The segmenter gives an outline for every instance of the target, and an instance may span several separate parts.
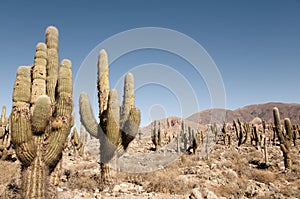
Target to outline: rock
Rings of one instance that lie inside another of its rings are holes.
[[[204,198],[211,199],[218,199],[218,198],[212,191],[206,190],[205,191],[205,195],[206,197]]]
[[[226,177],[231,181],[229,182],[237,183],[238,178],[238,174],[234,171],[231,169],[229,169],[225,171]]]
[[[210,167],[211,171],[212,170],[217,168],[217,164],[213,163],[212,163]]]
[[[203,199],[203,197],[200,191],[198,190],[200,189],[194,188],[192,191],[191,195],[188,197],[191,199]]]
[[[113,189],[113,192],[119,192],[121,189],[120,185],[115,185]]]

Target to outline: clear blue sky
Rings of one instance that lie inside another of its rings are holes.
[[[287,0],[217,1],[121,1],[14,1],[0,1],[0,65],[1,69],[0,78],[0,105],[6,105],[10,111],[13,85],[18,65],[32,65],[36,43],[44,40],[44,32],[47,26],[54,25],[60,30],[59,45],[60,58],[70,58],[73,64],[74,79],[81,64],[90,51],[101,42],[113,35],[133,28],[148,27],[161,27],[176,30],[192,38],[202,45],[214,61],[220,71],[226,91],[226,108],[233,109],[250,104],[277,101],[293,103],[300,103],[300,97],[299,87],[300,83],[300,1],[292,0]],[[187,62],[169,53],[156,50],[144,50],[130,53],[113,62],[114,69],[111,73],[111,85],[115,85],[120,75],[136,66],[149,63],[158,63],[170,66],[177,70],[187,78],[199,101],[199,109],[195,111],[211,108],[211,100],[204,81],[200,78],[195,78],[192,71]],[[164,116],[175,115],[180,116],[180,108],[175,96],[166,88],[153,84],[144,87],[136,91],[136,104],[142,111],[142,125],[146,124],[153,119]],[[74,99],[74,103],[78,104],[78,99]],[[182,116],[187,117],[192,111]],[[96,84],[91,81],[91,86]]]

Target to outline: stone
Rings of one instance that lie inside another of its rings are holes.
[[[203,197],[201,193],[198,188],[194,188],[192,191],[192,192],[189,197],[189,199],[203,199]]]

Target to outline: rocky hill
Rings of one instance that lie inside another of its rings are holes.
[[[281,117],[282,119],[286,117],[289,117],[293,123],[300,123],[300,104],[292,104],[273,102],[269,102],[271,103],[249,105],[235,110],[213,109],[205,110],[194,114],[187,118],[185,119],[187,120],[202,124],[209,124],[211,120],[211,116],[213,111],[223,113],[226,111],[226,122],[232,122],[233,118],[234,119],[240,118],[243,121],[251,122],[253,119],[257,117],[262,118],[267,122],[269,123],[273,121],[273,117],[272,112],[273,107],[278,107],[280,111]]]
[[[268,123],[273,123],[273,115],[272,110],[274,107],[278,107],[280,111],[281,118],[282,120],[287,117],[291,119],[291,123],[300,124],[300,104],[293,104],[274,102],[270,102],[270,103],[249,105],[235,110],[215,109],[210,109],[199,112],[192,115],[184,119],[185,124],[192,127],[194,129],[199,129],[204,130],[208,127],[205,125],[213,123],[212,115],[218,118],[218,121],[224,121],[220,116],[225,114],[225,122],[230,123],[238,118],[242,121],[255,123],[259,123],[261,122],[260,118],[264,119]],[[171,136],[175,135],[174,134],[180,127],[182,119],[178,117],[172,116],[155,122],[160,124],[161,129],[168,131]],[[151,137],[151,129],[153,129],[153,122],[146,126],[141,128],[141,132],[144,137]]]

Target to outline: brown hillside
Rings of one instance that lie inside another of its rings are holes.
[[[278,107],[280,111],[281,117],[281,119],[284,119],[285,117],[289,117],[293,123],[300,123],[300,104],[293,104],[281,103],[269,102],[271,103],[262,104],[258,104],[246,106],[232,111],[233,110],[226,110],[226,122],[230,122],[234,119],[240,118],[241,120],[249,122],[253,120],[253,119],[257,117],[262,118],[268,122],[273,122],[273,118],[272,111],[273,107]],[[223,109],[208,109],[210,110],[205,110],[194,114],[187,118],[185,119],[187,120],[195,122],[202,124],[206,124],[210,123],[211,119],[211,114],[213,110],[222,112],[225,110]]]

